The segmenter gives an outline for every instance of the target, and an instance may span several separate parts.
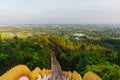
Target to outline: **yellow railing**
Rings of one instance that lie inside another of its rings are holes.
[[[46,75],[52,74],[52,70],[48,70],[44,68],[44,69],[41,70],[39,67],[36,68],[32,71],[30,71],[28,67],[25,65],[18,65],[14,67],[1,76],[0,75],[0,80],[19,80],[19,78],[23,77],[21,76],[25,76],[30,80],[37,80],[39,74],[40,76],[41,74],[42,79],[46,73]],[[82,78],[80,74],[75,71],[73,72],[67,71],[69,72],[65,71],[61,71],[62,75],[67,78],[66,79],[66,80],[102,80],[99,76],[92,72],[88,72],[84,75],[83,79]]]
[[[27,66],[23,65],[19,65],[17,66],[16,66],[8,71],[3,75],[0,77],[0,80],[18,80],[20,77],[25,76],[28,78],[30,79],[28,80],[32,80],[32,75],[30,71]]]

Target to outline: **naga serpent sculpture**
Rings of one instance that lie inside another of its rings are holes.
[[[0,80],[102,80],[101,78],[94,73],[91,72],[91,73],[89,71],[88,74],[89,74],[93,73],[91,74],[93,74],[92,76],[95,76],[91,78],[91,76],[89,76],[86,74],[84,78],[83,76],[83,79],[82,79],[80,74],[75,71],[73,73],[69,71],[68,72],[66,71],[62,71],[60,65],[55,56],[55,52],[53,51],[51,55],[51,70],[45,69],[45,68],[41,70],[39,67],[35,68],[33,71],[29,71],[31,70],[25,65],[18,65],[14,67],[5,73],[1,76],[0,75]]]

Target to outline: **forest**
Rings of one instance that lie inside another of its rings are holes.
[[[24,64],[28,66],[31,70],[38,66],[42,69],[43,68],[50,69],[50,56],[53,48],[56,52],[56,57],[60,64],[62,68],[62,70],[69,71],[74,71],[74,70],[78,72],[83,76],[87,71],[92,71],[99,75],[103,80],[119,80],[120,78],[120,62],[119,64],[120,58],[120,34],[119,32],[120,28],[111,28],[113,29],[106,27],[93,27],[92,25],[92,28],[87,25],[85,25],[89,27],[85,27],[84,25],[80,25],[83,27],[79,27],[78,25],[70,25],[66,27],[66,25],[60,25],[56,27],[56,25],[50,25],[46,27],[46,25],[41,25],[44,27],[37,26],[31,27],[32,25],[29,27],[10,27],[9,30],[4,27],[0,27],[1,28],[0,41],[0,75],[1,75],[8,70],[18,64]],[[77,33],[81,33],[86,34],[85,40],[81,40],[71,39],[71,36],[73,39],[73,34]],[[15,35],[10,36],[11,33]],[[71,26],[76,26],[74,27]]]

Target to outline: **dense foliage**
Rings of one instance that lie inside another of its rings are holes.
[[[3,74],[5,71],[18,64],[25,64],[31,69],[33,69],[38,66],[39,67],[42,69],[43,68],[50,68],[50,56],[52,49],[55,49],[56,51],[56,56],[60,63],[63,70],[68,70],[72,71],[76,70],[78,72],[82,75],[84,75],[84,73],[88,71],[92,71],[98,74],[105,80],[119,80],[120,78],[120,69],[119,65],[118,60],[120,60],[120,56],[119,51],[115,51],[111,49],[107,48],[97,45],[87,42],[74,40],[72,41],[65,37],[61,36],[53,36],[47,35],[45,36],[36,36],[20,39],[16,36],[12,39],[10,39],[0,40],[0,74]]]

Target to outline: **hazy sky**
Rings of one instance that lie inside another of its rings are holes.
[[[68,24],[83,23],[120,23],[120,0],[0,0],[0,24],[49,24],[64,23]]]

